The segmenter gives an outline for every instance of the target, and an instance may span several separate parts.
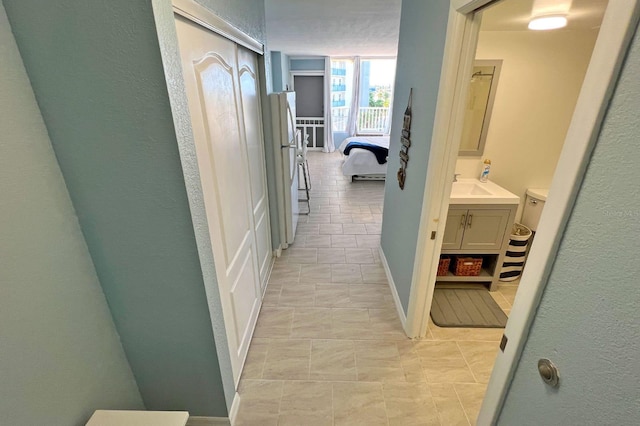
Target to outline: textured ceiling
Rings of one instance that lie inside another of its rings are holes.
[[[401,0],[266,0],[267,46],[269,50],[281,51],[290,55],[319,55],[340,56],[344,55],[381,56],[396,56],[399,30]]]
[[[297,55],[310,56],[314,55],[343,56],[355,55],[368,56],[396,56],[399,31],[401,0],[265,0],[267,33],[267,46],[269,50],[281,51],[289,55]],[[503,0],[483,11],[482,31],[526,31],[534,0]],[[566,30],[598,29],[608,0],[573,0],[569,14],[569,23]]]

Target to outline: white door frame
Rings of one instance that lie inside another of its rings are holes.
[[[552,190],[546,202],[536,238],[504,334],[509,339],[504,352],[499,352],[478,419],[478,425],[487,425],[496,422],[507,391],[556,256],[557,250],[580,187],[625,55],[637,24],[640,7],[638,0],[609,1],[552,183]],[[438,100],[427,173],[407,319],[405,330],[410,337],[420,337],[426,335],[445,223],[449,204],[449,199],[459,147],[465,98],[469,83],[468,76],[474,61],[480,22],[475,12],[494,0],[451,0]],[[436,231],[436,240],[428,239],[432,231]]]

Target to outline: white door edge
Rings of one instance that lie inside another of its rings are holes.
[[[556,255],[560,241],[573,206],[629,44],[637,25],[640,12],[638,0],[622,0],[608,3],[607,8],[559,160],[536,238],[505,331],[508,341],[505,351],[498,354],[477,421],[477,425],[488,425],[496,422],[541,297]],[[408,337],[418,337],[426,334],[445,222],[446,215],[459,144],[462,121],[455,118],[462,115],[463,94],[468,90],[468,76],[474,57],[480,25],[479,19],[474,17],[474,12],[492,0],[451,0],[450,10],[436,114],[422,209],[406,327]],[[437,230],[437,237],[434,241],[425,237]]]

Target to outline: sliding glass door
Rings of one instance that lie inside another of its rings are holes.
[[[396,62],[395,58],[357,58],[331,59],[331,95],[332,129],[335,137],[338,141],[350,136],[361,134],[376,135],[389,133],[390,125]]]

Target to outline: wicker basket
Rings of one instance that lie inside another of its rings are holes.
[[[457,276],[478,276],[480,273],[483,261],[483,258],[461,257],[456,257],[455,274]]]
[[[437,276],[444,276],[448,274],[451,258],[446,256],[442,256],[439,261],[438,269],[437,272]]]

